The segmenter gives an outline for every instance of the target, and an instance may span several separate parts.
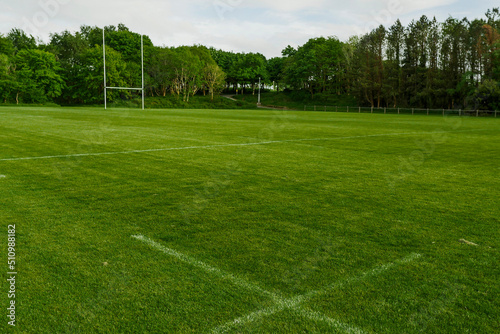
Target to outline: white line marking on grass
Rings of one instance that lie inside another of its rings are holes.
[[[248,290],[270,297],[277,305],[251,313],[228,322],[212,330],[211,333],[224,333],[236,327],[251,323],[263,318],[280,312],[286,309],[292,310],[300,315],[317,322],[323,322],[338,330],[348,333],[360,334],[365,333],[360,329],[355,327],[341,322],[309,309],[301,305],[313,298],[321,296],[334,289],[372,277],[379,275],[398,265],[409,263],[421,257],[421,255],[415,253],[394,262],[382,265],[371,270],[354,277],[347,278],[327,286],[320,290],[311,291],[305,294],[289,298],[280,297],[278,294],[267,291],[252,283],[197,260],[196,259],[164,246],[142,235],[133,235],[132,237],[147,244],[156,249],[181,261],[199,268],[207,272],[231,281],[235,284]]]
[[[242,317],[238,318],[212,330],[212,333],[224,333],[238,326],[253,322],[264,317],[269,316],[287,309],[291,309],[300,314],[313,320],[317,320],[317,314],[310,312],[300,305],[306,302],[313,298],[318,297],[325,294],[329,291],[346,285],[361,281],[366,278],[379,275],[397,265],[411,262],[421,257],[421,254],[412,254],[400,260],[373,269],[358,276],[348,278],[330,285],[320,290],[312,291],[305,294],[278,301],[276,306],[254,312]],[[359,329],[322,315],[324,321],[339,329],[343,329],[349,333],[364,333]]]
[[[407,135],[422,135],[438,133],[471,132],[469,131],[485,131],[483,130],[466,130],[462,131],[448,131],[404,133],[399,133],[379,134],[371,135],[353,136],[329,138],[295,139],[275,141],[266,141],[250,143],[223,144],[217,145],[194,146],[173,148],[145,149],[147,150],[136,150],[113,152],[89,153],[44,156],[11,158],[0,159],[0,161],[15,161],[30,160],[51,159],[64,158],[97,156],[129,154],[155,152],[162,152],[182,150],[201,149],[206,149],[226,147],[237,147],[252,146],[294,142],[319,141],[327,141],[362,138]]]
[[[195,259],[191,257],[166,247],[142,235],[134,235],[132,237],[143,242],[156,249],[166,254],[176,258],[181,261],[199,268],[209,273],[211,273],[221,278],[226,279],[231,281],[235,284],[246,289],[269,297],[274,300],[279,300],[282,298],[275,294],[267,291],[252,283],[216,268]]]

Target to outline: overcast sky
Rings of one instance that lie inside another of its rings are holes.
[[[281,51],[288,45],[296,47],[305,43],[309,38],[323,36],[336,36],[341,40],[347,40],[350,36],[365,33],[380,24],[389,26],[399,17],[405,26],[413,19],[417,19],[424,14],[431,18],[435,16],[441,22],[451,15],[456,18],[481,18],[488,9],[500,6],[498,0],[386,0],[378,1],[356,0],[93,0],[0,0],[0,33],[6,34],[14,27],[21,28],[48,43],[50,33],[67,30],[77,31],[81,25],[102,26],[123,23],[133,31],[150,36],[155,45],[174,46],[200,44],[237,52],[261,52],[268,58],[282,55]]]

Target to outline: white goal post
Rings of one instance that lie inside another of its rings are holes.
[[[103,50],[104,72],[104,103],[105,111],[107,108],[107,89],[121,90],[125,90],[142,91],[142,110],[145,110],[145,91],[144,86],[145,88],[144,81],[144,54],[143,35],[141,35],[141,60],[142,82],[142,88],[116,87],[107,87],[106,64],[106,55],[105,32],[105,28],[103,28]]]

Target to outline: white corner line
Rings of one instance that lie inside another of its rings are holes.
[[[275,306],[253,312],[244,316],[235,319],[213,329],[211,333],[217,334],[221,333],[225,333],[234,328],[240,326],[253,322],[264,317],[278,313],[286,309],[290,309],[303,315],[313,320],[320,320],[329,324],[348,333],[352,333],[363,334],[362,330],[334,319],[327,317],[316,312],[310,312],[300,305],[311,299],[325,294],[329,291],[347,284],[361,281],[366,278],[379,275],[397,265],[409,263],[421,257],[421,254],[414,253],[402,259],[386,264],[380,266],[354,277],[350,277],[327,286],[323,289],[309,292],[305,294],[286,299],[279,300]]]
[[[281,300],[281,297],[271,292],[264,290],[255,284],[251,283],[246,280],[233,275],[215,267],[209,265],[201,261],[172,249],[166,247],[156,242],[149,238],[142,235],[133,235],[132,237],[154,248],[183,262],[201,269],[208,273],[210,273],[219,277],[230,281],[234,284],[247,290],[269,297],[274,301]]]
[[[325,294],[329,291],[343,286],[347,284],[351,284],[367,278],[379,275],[398,265],[409,263],[421,257],[421,254],[413,253],[406,257],[387,264],[381,265],[354,277],[347,278],[327,286],[322,289],[308,292],[302,295],[296,296],[289,298],[284,298],[275,293],[270,292],[263,289],[255,284],[231,274],[177,251],[164,246],[145,236],[141,235],[132,235],[131,237],[144,243],[151,247],[190,265],[200,268],[206,272],[228,280],[234,284],[248,290],[270,298],[275,302],[274,306],[256,311],[235,319],[215,328],[211,330],[211,333],[224,333],[236,327],[241,326],[280,312],[286,309],[289,309],[297,313],[314,321],[320,321],[325,323],[332,327],[347,333],[360,334],[364,333],[361,329],[331,318],[317,312],[304,308],[302,304],[314,298]]]

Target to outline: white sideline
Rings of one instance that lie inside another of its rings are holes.
[[[236,147],[251,146],[272,144],[279,143],[295,142],[318,141],[328,141],[348,139],[391,136],[412,135],[422,135],[438,133],[468,132],[473,131],[481,131],[483,130],[475,130],[453,131],[416,132],[396,133],[366,135],[341,137],[327,138],[295,139],[276,141],[266,141],[250,143],[225,144],[215,145],[195,146],[172,148],[149,149],[143,150],[135,150],[115,152],[87,153],[62,155],[43,156],[35,157],[28,157],[10,158],[0,159],[0,161],[16,161],[29,160],[50,159],[94,156],[115,155],[141,153],[174,151],[179,150],[202,149],[206,149],[224,147]]]
[[[389,264],[382,265],[359,275],[342,280],[327,286],[320,290],[311,291],[305,294],[289,298],[285,298],[281,297],[277,294],[267,291],[254,284],[218,269],[179,252],[168,248],[142,235],[133,235],[132,237],[147,244],[156,249],[181,261],[199,268],[222,278],[230,280],[234,284],[254,292],[270,297],[277,305],[268,308],[256,311],[228,322],[212,330],[211,333],[224,333],[234,328],[280,312],[286,309],[292,310],[300,315],[317,322],[323,322],[329,325],[333,328],[349,333],[361,334],[364,333],[361,329],[328,317],[318,312],[313,311],[306,308],[301,305],[311,299],[325,294],[330,290],[341,287],[345,285],[360,281],[366,278],[379,275],[397,265],[408,263],[414,261],[422,256],[415,253]]]

